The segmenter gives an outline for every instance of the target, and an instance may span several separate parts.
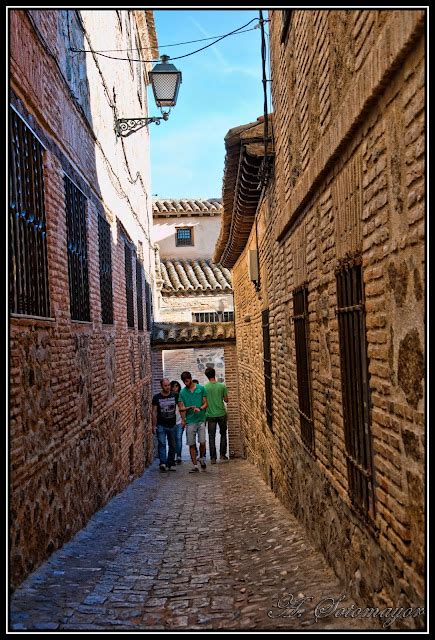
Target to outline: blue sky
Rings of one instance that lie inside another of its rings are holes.
[[[182,84],[180,88],[177,105],[172,109],[168,122],[162,122],[160,126],[150,125],[152,193],[161,198],[206,198],[221,197],[225,153],[224,138],[229,129],[256,120],[263,112],[263,101],[260,28],[246,33],[230,36],[205,50],[189,57],[172,62],[182,73]],[[174,58],[209,44],[209,41],[167,48],[163,45],[225,34],[260,16],[257,10],[155,10],[154,14],[160,54],[167,54]],[[149,92],[149,115],[159,114],[150,89]],[[246,28],[253,28],[258,23],[254,22]],[[267,19],[267,11],[262,14]]]

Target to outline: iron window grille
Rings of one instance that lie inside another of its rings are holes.
[[[143,331],[144,327],[143,300],[143,290],[142,269],[142,265],[140,261],[136,258],[136,283],[137,305],[137,314],[138,330]]]
[[[45,206],[44,199],[43,148],[30,129],[11,107],[9,124],[10,128],[10,193],[9,210],[10,232],[10,262],[9,285],[10,309],[12,313],[50,317]]]
[[[126,241],[124,245],[125,249],[125,272],[126,294],[127,316],[127,326],[134,329],[134,298],[133,285],[132,262],[132,250]]]
[[[349,493],[352,502],[358,511],[365,517],[369,516],[374,517],[375,511],[374,498],[373,467],[370,426],[370,395],[368,381],[368,365],[361,258],[357,257],[347,263],[336,271],[337,299],[337,309],[340,349],[342,397]]]
[[[304,285],[294,290],[293,295],[293,316],[296,357],[297,378],[298,392],[298,410],[300,417],[301,436],[304,443],[313,454],[315,448],[314,429],[312,412],[310,369],[309,335],[308,312],[308,287]]]
[[[145,278],[145,283],[146,305],[146,321],[147,331],[151,331],[152,327],[152,294],[151,287],[146,277]]]
[[[176,246],[193,246],[193,235],[191,227],[185,227],[181,228],[176,228]]]
[[[101,315],[103,324],[113,324],[113,302],[112,279],[111,235],[110,224],[100,216],[98,216],[99,250],[100,293],[101,295]]]
[[[86,211],[86,198],[80,190],[68,177],[64,176],[66,212],[67,240],[68,267],[69,279],[70,303],[71,320],[90,321],[90,315],[87,246]]]
[[[269,310],[267,309],[262,312],[263,352],[264,371],[265,387],[266,411],[267,423],[272,430],[272,387],[271,364],[270,339],[269,322]]]
[[[234,311],[226,311],[221,313],[219,312],[192,312],[193,322],[205,323],[226,322],[230,322],[234,320]]]

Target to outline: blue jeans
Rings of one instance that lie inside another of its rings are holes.
[[[175,427],[175,449],[177,457],[181,457],[182,447],[182,435],[183,431],[181,423],[177,423]]]
[[[167,465],[169,467],[175,466],[175,431],[176,427],[166,427],[158,424],[156,429],[158,441],[158,454],[160,461],[160,465]],[[166,451],[166,439],[168,443],[168,455]]]

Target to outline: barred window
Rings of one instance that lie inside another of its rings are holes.
[[[195,322],[205,323],[222,322],[228,322],[233,321],[234,317],[234,311],[226,311],[224,312],[193,312],[192,315],[193,316],[192,321]]]
[[[193,246],[193,235],[192,231],[193,231],[191,227],[185,227],[181,228],[176,228],[176,246]]]
[[[309,367],[308,323],[308,289],[305,285],[294,290],[293,295],[293,314],[296,357],[298,393],[298,401],[300,418],[301,434],[302,439],[309,449],[314,452],[314,431],[312,415],[311,389]]]
[[[10,231],[10,262],[9,283],[10,309],[12,313],[34,315],[44,317],[50,317],[45,206],[44,199],[43,148],[32,132],[14,110],[10,108],[10,200],[9,209]]]
[[[336,271],[337,299],[337,309],[339,332],[343,410],[349,493],[354,506],[364,515],[374,516],[374,494],[370,426],[370,400],[368,380],[368,365],[364,310],[362,270],[360,257],[359,257]]]
[[[99,248],[100,291],[101,297],[101,315],[103,324],[113,324],[113,303],[112,280],[111,234],[110,227],[108,222],[100,216],[98,216]]]
[[[152,292],[151,287],[147,279],[145,277],[145,282],[146,304],[146,315],[147,331],[151,331],[152,327]]]
[[[269,321],[269,309],[262,311],[263,351],[264,370],[265,386],[266,408],[267,421],[270,428],[272,428],[272,387],[271,364],[270,342]]]
[[[137,312],[138,330],[143,331],[144,327],[143,301],[143,295],[142,288],[143,290],[142,277],[142,265],[140,261],[136,258],[136,282],[137,304]]]
[[[126,292],[127,314],[127,323],[128,327],[134,328],[134,300],[133,285],[132,262],[132,251],[129,245],[125,241],[125,272]]]
[[[90,315],[88,273],[87,240],[86,217],[86,197],[67,176],[64,176],[67,232],[67,242],[68,264],[71,320],[90,321]]]

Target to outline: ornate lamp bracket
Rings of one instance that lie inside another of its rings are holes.
[[[154,123],[159,126],[161,120],[167,120],[166,113],[162,117],[140,118],[127,118],[115,119],[115,132],[117,137],[126,137],[132,134],[142,128],[149,125],[150,123]]]

